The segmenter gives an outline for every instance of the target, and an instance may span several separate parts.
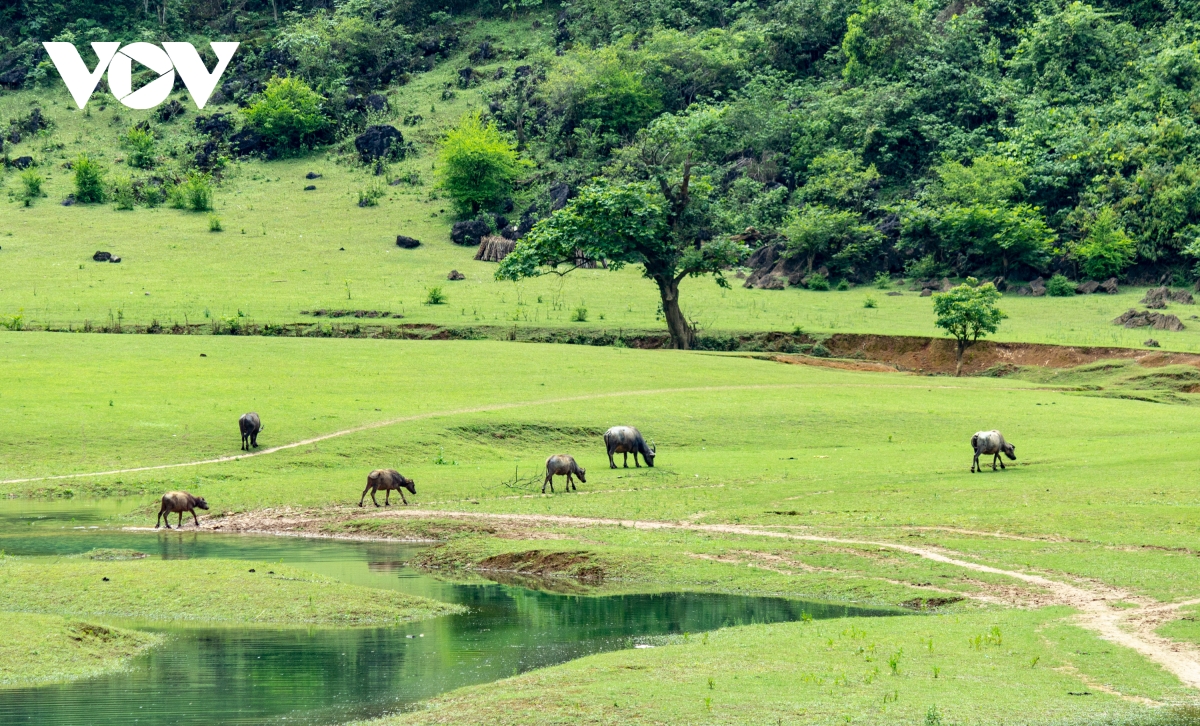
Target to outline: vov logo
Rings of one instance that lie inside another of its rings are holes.
[[[121,47],[119,42],[91,42],[92,47],[98,59],[95,69],[89,71],[75,46],[66,42],[45,42],[43,45],[79,108],[84,107],[107,69],[109,88],[118,101],[130,108],[143,110],[153,108],[166,100],[174,85],[176,70],[199,110],[204,108],[239,44],[235,42],[213,42],[209,44],[218,59],[215,69],[210,74],[197,50],[188,42],[164,42],[161,47],[145,42],[137,42]],[[136,90],[132,89],[132,65],[135,61],[157,73],[159,77]]]

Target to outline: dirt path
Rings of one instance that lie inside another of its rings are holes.
[[[1,485],[105,476],[234,462],[310,445],[345,436],[404,423],[434,418],[538,406],[546,406],[606,398],[629,397],[683,393],[755,390],[778,390],[823,387],[830,384],[799,383],[793,384],[748,385],[671,388],[611,392],[488,405],[423,413],[364,424],[281,445],[238,454],[199,460],[92,472],[39,476],[0,480]],[[839,387],[860,386],[874,388],[891,388],[958,389],[964,386],[923,384],[907,385],[885,384],[852,384],[838,383]],[[1031,390],[1028,388],[993,388],[988,390]]]
[[[757,526],[615,519],[550,515],[488,513],[419,509],[403,509],[368,513],[356,508],[308,512],[266,510],[204,521],[202,529],[249,533],[311,535],[301,531],[304,523],[325,519],[339,511],[355,517],[458,518],[522,524],[546,524],[570,526],[617,526],[647,530],[681,530],[884,548],[972,571],[1008,577],[1039,588],[1038,605],[1067,605],[1079,611],[1075,619],[1078,624],[1097,633],[1101,638],[1130,648],[1169,671],[1190,687],[1200,689],[1200,648],[1164,638],[1153,632],[1159,625],[1171,619],[1181,607],[1200,603],[1200,599],[1164,604],[1119,589],[1098,584],[1084,587],[1025,572],[1003,569],[963,559],[961,555],[944,550],[888,542],[782,532]]]

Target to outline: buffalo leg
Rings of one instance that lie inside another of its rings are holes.
[[[639,458],[638,453],[637,451],[634,451],[635,467],[640,468]]]
[[[194,522],[195,526],[199,527],[198,519],[197,515],[194,509],[190,512],[193,514]]]
[[[577,491],[577,488],[573,480],[571,473],[568,473],[567,478],[567,482],[570,488],[571,489]]]
[[[257,441],[257,432],[251,434],[250,441],[252,448],[258,448]]]
[[[360,498],[360,502],[359,506],[362,507],[364,506],[365,498],[366,494],[371,488],[369,484],[364,490]]]
[[[608,450],[608,457],[610,461],[610,469],[614,469],[617,468],[613,459],[613,454],[612,450]]]
[[[155,529],[159,529],[161,521],[163,515],[163,511],[161,509],[156,519],[156,522]],[[168,523],[168,528],[169,526],[169,521]]]
[[[372,499],[375,506],[377,507],[381,506],[377,503],[376,494],[377,490],[372,490],[371,493]]]
[[[402,499],[402,503],[407,506],[407,501],[404,495],[403,490],[398,489],[397,491],[399,495],[400,495]]]
[[[545,478],[542,489],[542,493],[544,494],[546,489],[547,484],[551,484],[553,474],[548,473]]]
[[[182,525],[182,517],[183,511],[178,512],[177,528],[181,529]]]
[[[623,456],[624,468],[628,468],[628,452],[623,452]],[[636,457],[635,459],[635,464],[636,462]]]
[[[390,506],[390,493],[391,489],[386,489],[385,492],[385,506]]]
[[[971,469],[971,473],[976,473],[978,467],[978,463],[979,453],[977,450],[974,455],[973,462]]]

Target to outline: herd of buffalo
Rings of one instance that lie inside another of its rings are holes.
[[[635,466],[640,468],[639,455],[653,468],[657,449],[648,444],[638,429],[628,426],[614,426],[605,432],[603,436],[611,469],[618,468],[612,455],[622,454],[624,467],[628,468],[628,455],[633,454]],[[378,469],[370,472],[358,506],[363,507],[368,493],[376,507],[380,506],[376,498],[377,491],[385,491],[385,506],[390,506],[390,493],[396,490],[404,504],[408,504],[403,492],[416,493],[415,482],[393,469]],[[974,457],[971,469],[972,473],[983,471],[979,459],[980,455],[993,455],[992,467],[994,472],[998,461],[1001,469],[1005,468],[1001,454],[1015,461],[1015,447],[997,430],[976,432],[971,439]],[[172,491],[163,495],[155,529],[163,524],[170,530],[169,514],[178,513],[177,527],[181,527],[184,513],[190,513],[198,527],[197,509],[208,510],[209,506],[203,497],[197,497],[185,491]],[[546,460],[546,473],[542,488],[543,495],[547,486],[554,492],[553,477],[565,476],[565,491],[577,490],[573,478],[586,484],[586,470],[578,465],[573,456],[555,453]],[[240,417],[239,422],[243,450],[258,448],[257,436],[264,429],[259,414],[251,412]]]

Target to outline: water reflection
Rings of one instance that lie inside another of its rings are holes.
[[[137,533],[109,529],[75,530],[76,524],[28,525],[29,520],[0,515],[0,548],[11,554],[52,557],[73,554],[100,547],[136,549],[164,559],[213,557],[294,564],[357,584],[394,589],[467,605],[470,612],[395,628],[343,630],[196,629],[137,622],[130,625],[169,633],[167,644],[136,660],[129,672],[58,686],[0,691],[0,724],[253,724],[272,723],[323,724],[380,715],[461,686],[485,682],[594,653],[624,647],[651,636],[708,630],[726,626],[797,620],[804,612],[815,618],[891,613],[781,599],[686,593],[592,597],[548,593],[505,584],[467,585],[444,582],[403,565],[418,548],[406,545],[171,532]]]

